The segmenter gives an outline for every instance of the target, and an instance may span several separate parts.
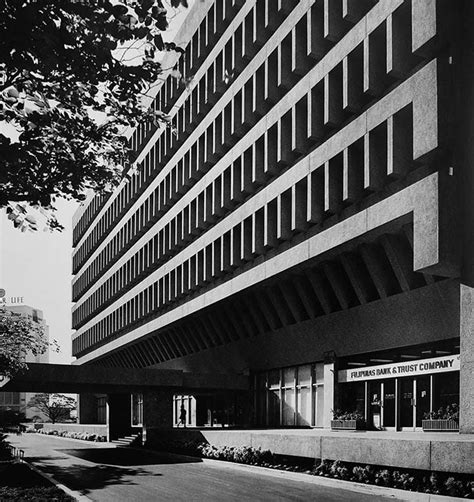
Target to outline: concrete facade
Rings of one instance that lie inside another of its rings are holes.
[[[460,433],[474,432],[473,258],[472,161],[472,109],[463,105],[463,98],[472,99],[472,77],[467,70],[472,42],[467,35],[455,36],[461,23],[473,18],[467,1],[454,10],[444,1],[254,0],[208,0],[196,3],[176,39],[185,49],[184,57],[168,54],[165,67],[176,66],[188,85],[168,74],[149,104],[169,114],[172,129],[143,124],[129,136],[136,158],[122,183],[108,199],[93,198],[75,216],[73,267],[73,352],[80,367],[176,370],[249,376],[248,417],[240,423],[264,426],[301,425],[329,428],[333,409],[356,406],[371,426],[396,430],[419,429],[425,415],[456,403],[460,405]],[[373,383],[357,381],[353,387],[338,381],[338,371],[398,363],[416,368],[421,360],[460,355],[460,368],[440,374],[419,372]],[[169,425],[173,416],[150,394],[144,401],[144,414]],[[238,407],[201,394],[195,407],[205,402],[211,418]],[[436,447],[424,441],[418,451],[422,466],[438,465]],[[325,436],[318,455],[341,455],[343,442]],[[375,438],[370,444],[376,462],[382,462],[384,448],[393,446]],[[292,435],[293,451],[303,454],[309,447]],[[195,420],[208,420],[197,411]]]

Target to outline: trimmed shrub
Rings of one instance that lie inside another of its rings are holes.
[[[220,447],[204,443],[200,443],[196,448],[203,457],[229,461],[246,464],[260,465],[271,461],[272,455],[269,450],[263,450],[247,446],[235,447],[224,446]]]
[[[375,477],[375,482],[377,485],[386,486],[390,486],[392,481],[392,476],[389,470],[385,469],[376,472]]]
[[[445,485],[446,491],[448,495],[452,496],[461,497],[464,495],[464,491],[465,491],[463,484],[460,480],[456,480],[454,477],[450,477],[446,480]]]
[[[39,434],[52,435],[60,437],[76,439],[85,440],[83,441],[106,442],[106,436],[98,435],[93,433],[83,432],[68,431],[62,430],[64,431],[51,430],[40,429],[36,430],[29,430],[26,432],[35,432]]]

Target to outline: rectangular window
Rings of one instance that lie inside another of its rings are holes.
[[[132,411],[131,415],[132,419],[131,424],[133,426],[143,426],[143,394],[131,394],[131,411]]]
[[[102,396],[97,398],[97,422],[100,424],[106,424],[106,416],[107,398],[106,396]]]
[[[309,426],[322,427],[324,410],[323,362],[273,370],[255,375],[255,391],[256,421],[257,425],[279,426]]]

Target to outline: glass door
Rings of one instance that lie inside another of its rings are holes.
[[[379,381],[373,381],[369,383],[369,424],[369,425],[376,429],[381,429],[382,425],[382,415],[381,417],[382,409],[382,392],[383,384]]]
[[[414,430],[414,419],[415,401],[414,392],[415,382],[414,378],[403,378],[399,380],[400,410],[400,430]]]
[[[430,411],[430,376],[428,375],[426,376],[420,376],[416,378],[416,403],[415,401],[416,409],[416,427],[421,428],[424,414]]]
[[[382,397],[382,425],[384,429],[395,429],[396,407],[396,398],[395,383],[395,379],[390,379],[382,382],[382,387],[381,391]]]

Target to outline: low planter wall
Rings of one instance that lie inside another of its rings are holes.
[[[269,450],[275,454],[307,457],[312,458],[338,459],[348,462],[374,464],[402,468],[474,474],[474,441],[467,440],[456,434],[450,434],[449,439],[442,436],[438,439],[432,436],[407,433],[387,434],[383,432],[357,432],[342,430],[338,433],[328,430],[275,430],[183,429],[166,430],[152,429],[147,432],[148,440],[147,444],[150,448],[159,449],[169,444],[182,446],[189,442],[193,444],[206,443],[217,446],[247,446]]]
[[[65,423],[43,423],[41,424],[37,423],[33,425],[37,429],[41,429],[45,431],[62,431],[82,433],[82,432],[104,436],[107,436],[107,424],[87,424]]]
[[[341,420],[335,419],[337,420],[331,420],[331,429],[336,430],[362,430],[366,429],[366,425],[364,421],[356,420]]]
[[[452,431],[454,432],[459,431],[459,424],[456,420],[433,419],[428,420],[422,420],[422,425],[423,431],[438,432],[447,432]]]

